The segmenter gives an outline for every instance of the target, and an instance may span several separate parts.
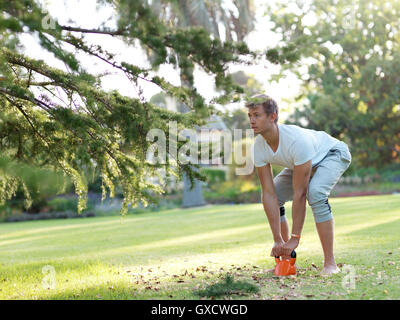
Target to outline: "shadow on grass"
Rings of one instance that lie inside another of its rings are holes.
[[[255,293],[259,292],[259,287],[254,284],[247,281],[235,281],[233,275],[227,274],[223,280],[213,284],[207,286],[203,289],[195,291],[194,290],[194,294],[202,297],[215,298],[219,298],[223,296],[236,295],[245,295],[249,293]]]

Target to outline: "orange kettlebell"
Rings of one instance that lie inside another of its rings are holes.
[[[296,275],[296,268],[295,264],[296,258],[296,252],[293,250],[291,254],[291,258],[289,259],[282,259],[279,257],[275,257],[276,264],[274,272],[276,276],[283,276]]]

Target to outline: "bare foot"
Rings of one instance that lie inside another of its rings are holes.
[[[335,265],[331,265],[325,266],[321,272],[321,275],[329,276],[330,275],[335,274],[340,272],[340,269],[338,268],[336,264]]]

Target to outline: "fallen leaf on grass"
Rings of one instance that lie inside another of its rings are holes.
[[[154,288],[150,286],[148,286],[144,288],[147,290],[152,290]]]

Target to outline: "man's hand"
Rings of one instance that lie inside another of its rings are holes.
[[[297,248],[299,244],[299,239],[297,238],[291,238],[290,240],[285,243],[284,244],[281,250],[282,250],[282,256],[290,256],[293,250]]]
[[[283,255],[283,251],[285,243],[282,239],[281,241],[277,241],[275,242],[270,255],[274,257],[278,257]]]

